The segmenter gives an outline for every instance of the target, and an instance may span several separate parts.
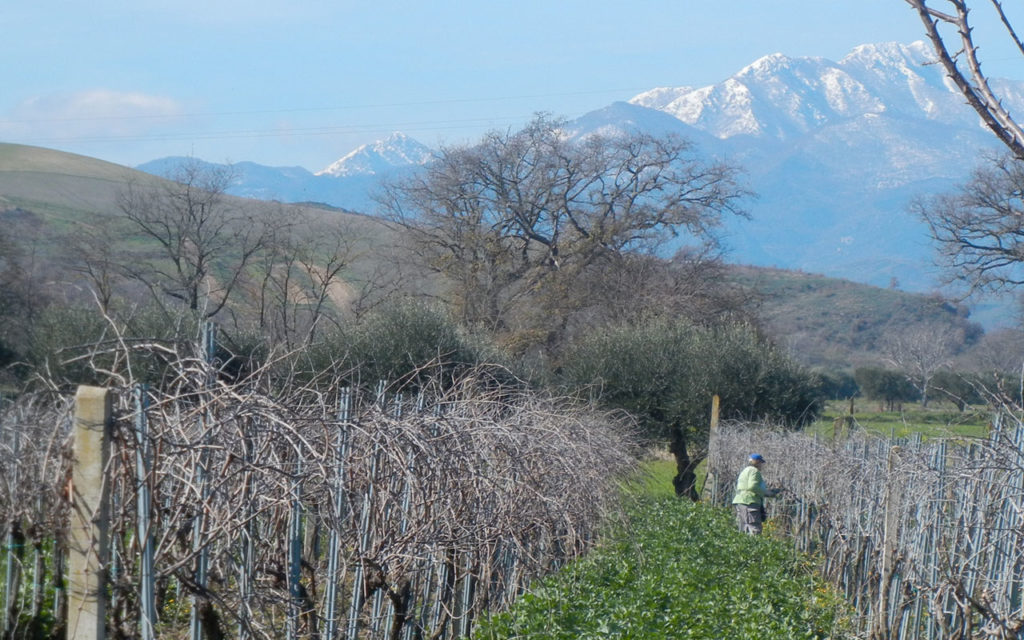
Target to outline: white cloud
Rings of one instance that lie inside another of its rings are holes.
[[[185,113],[181,104],[170,98],[135,92],[124,92],[105,89],[92,89],[73,93],[58,93],[30,98],[16,105],[0,118],[0,134],[7,138],[28,138],[43,142],[49,140],[106,137],[124,137],[144,135],[179,121]]]

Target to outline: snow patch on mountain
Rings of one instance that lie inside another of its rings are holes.
[[[433,151],[427,146],[400,132],[395,132],[384,139],[359,147],[314,175],[321,176],[348,177],[359,175],[379,175],[387,173],[395,168],[424,165],[432,159]]]
[[[867,115],[897,112],[949,124],[974,127],[977,120],[951,86],[926,43],[920,41],[911,44],[887,43],[858,46],[838,63],[819,57],[791,58],[779,53],[762,57],[720,83],[696,89],[663,87],[636,95],[629,103],[664,111],[693,126],[724,140],[735,136],[746,135],[791,141],[821,128]],[[1006,95],[1008,104],[1024,106],[1021,94]]]
[[[663,110],[669,104],[675,100],[695,90],[690,87],[659,87],[636,95],[630,102],[645,107],[652,109]]]

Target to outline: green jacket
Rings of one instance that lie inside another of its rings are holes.
[[[732,502],[734,504],[757,505],[763,505],[763,497],[769,494],[761,473],[757,467],[751,465],[744,468],[739,475],[737,479],[735,496]]]

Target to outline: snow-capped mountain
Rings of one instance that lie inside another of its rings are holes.
[[[249,162],[234,163],[230,167],[231,181],[226,193],[242,197],[285,202],[317,202],[357,212],[374,213],[376,204],[371,195],[382,180],[419,167],[429,161],[433,153],[429,147],[401,133],[393,133],[385,139],[361,146],[315,174],[301,167],[272,167]],[[138,165],[137,169],[156,175],[171,177],[182,164],[198,162],[209,167],[228,168],[223,164],[211,163],[184,157],[166,157]]]
[[[954,189],[987,154],[1001,150],[993,135],[982,126],[977,115],[951,87],[924,42],[909,44],[862,45],[838,62],[817,58],[790,58],[780,54],[765,56],[719,84],[700,88],[658,88],[633,97],[629,104],[671,115],[687,128],[678,131],[696,142],[704,152],[743,167],[758,198],[747,204],[753,220],[729,225],[727,232],[733,261],[811,271],[881,286],[897,281],[904,289],[930,291],[938,286],[925,225],[907,212],[912,198]],[[1013,113],[1024,113],[1024,83],[998,82],[999,93]],[[642,120],[634,113],[621,126],[625,129]],[[592,113],[577,122],[595,119]]]
[[[357,175],[381,175],[389,173],[395,169],[426,164],[433,156],[433,152],[430,148],[400,132],[395,132],[386,138],[367,145],[361,146],[314,175],[321,176],[346,177]]]
[[[964,107],[962,98],[949,87],[940,66],[933,64],[934,55],[924,42],[916,42],[906,46],[895,43],[861,46],[837,63],[821,58],[791,58],[779,53],[763,57],[719,84],[701,88],[660,88],[635,96],[630,102],[669,113],[684,122],[723,139],[744,134],[783,140],[801,136],[852,118],[899,113],[940,123],[968,125],[972,112]]]

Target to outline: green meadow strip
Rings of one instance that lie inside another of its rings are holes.
[[[594,638],[737,640],[844,638],[846,606],[838,595],[815,576],[812,565],[783,541],[739,534],[727,510],[680,500],[660,488],[664,483],[638,482],[625,492],[628,522],[613,526],[595,551],[551,577],[533,586],[509,611],[480,621],[474,639],[528,638],[532,640]]]

